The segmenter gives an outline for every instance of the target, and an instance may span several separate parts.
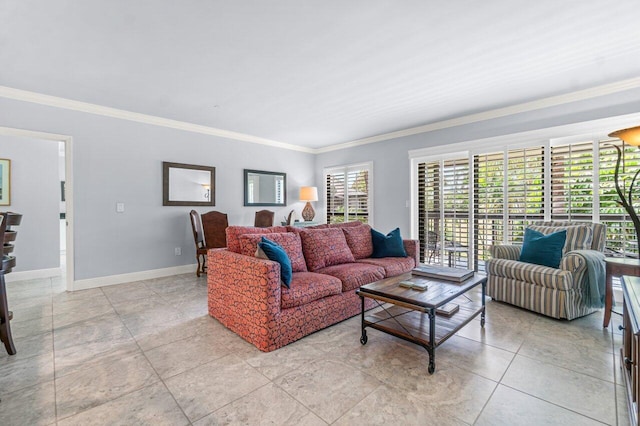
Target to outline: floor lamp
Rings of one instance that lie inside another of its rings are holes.
[[[633,205],[633,193],[637,178],[640,172],[640,169],[636,172],[631,180],[627,194],[624,193],[619,184],[619,170],[623,154],[622,150],[619,146],[614,145],[618,153],[615,169],[614,179],[615,181],[615,189],[620,199],[620,203],[625,209],[631,218],[634,226],[638,243],[640,243],[640,220]],[[619,130],[609,134],[609,137],[613,137],[621,139],[625,144],[640,147],[640,126]]]

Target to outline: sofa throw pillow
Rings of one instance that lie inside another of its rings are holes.
[[[347,244],[349,247],[355,259],[362,259],[371,257],[373,250],[373,246],[371,232],[371,227],[368,225],[364,225],[360,226],[355,226],[341,228],[345,236]]]
[[[312,272],[325,267],[340,264],[354,262],[354,257],[347,243],[342,229],[332,228],[324,229],[304,229],[300,231],[304,256],[307,264],[308,270]]]
[[[540,232],[545,235],[551,234],[559,231],[566,230],[566,239],[562,254],[565,255],[567,252],[575,250],[586,250],[591,249],[593,238],[593,230],[591,226],[587,225],[565,226],[551,226],[531,225],[527,228]]]
[[[300,236],[296,233],[286,232],[284,233],[272,233],[266,236],[270,241],[275,242],[283,248],[287,254],[291,262],[293,272],[308,272],[303,254]],[[249,256],[253,256],[256,251],[257,246],[263,236],[258,234],[248,234],[240,236],[239,240],[240,244],[240,253]]]
[[[400,232],[399,228],[397,228],[385,235],[378,231],[371,229],[372,244],[373,246],[372,258],[393,257],[406,257],[407,255]]]
[[[530,228],[525,228],[524,240],[519,260],[523,262],[558,268],[563,255],[563,248],[565,244],[567,235],[567,231],[563,230],[546,235],[540,232]]]
[[[276,243],[262,236],[260,243],[259,241],[258,246],[270,260],[278,262],[280,264],[281,282],[289,289],[292,279],[292,267],[289,258],[283,248]]]

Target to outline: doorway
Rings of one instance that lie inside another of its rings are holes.
[[[72,140],[70,136],[33,131],[4,127],[0,127],[0,136],[12,137],[19,141],[29,142],[29,139],[47,142],[56,143],[55,149],[58,153],[58,157],[55,161],[58,174],[55,180],[60,182],[55,185],[60,185],[59,200],[59,207],[54,214],[58,215],[60,227],[53,232],[59,232],[61,240],[55,255],[60,259],[59,266],[66,284],[66,290],[74,291],[73,220],[73,197]],[[47,269],[36,270],[13,273],[17,277],[20,273],[20,279],[40,278],[45,274],[52,272]],[[1,209],[11,210],[11,204]],[[20,171],[15,169],[19,164],[14,164],[14,172]],[[64,185],[64,198],[62,190]],[[62,161],[63,167],[59,166]]]

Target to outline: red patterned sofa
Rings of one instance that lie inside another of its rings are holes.
[[[231,226],[227,228],[227,249],[211,249],[208,254],[208,309],[210,315],[262,351],[272,351],[314,332],[360,313],[361,302],[355,291],[359,286],[412,270],[418,261],[418,240],[402,240],[408,257],[370,258],[372,251],[370,227],[355,221],[346,224],[305,228],[278,226],[266,228]],[[291,260],[294,276],[289,289],[281,285],[280,265],[276,262],[255,257],[257,244],[263,235],[282,246]],[[373,300],[367,300],[366,309],[373,307]]]

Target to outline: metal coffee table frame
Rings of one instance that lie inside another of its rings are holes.
[[[471,278],[462,283],[429,279],[429,289],[424,292],[402,288],[398,285],[399,281],[414,279],[426,280],[425,278],[413,276],[409,273],[386,279],[360,287],[356,292],[360,297],[362,303],[360,344],[365,345],[368,340],[366,327],[373,328],[419,345],[426,349],[429,355],[428,374],[433,374],[435,370],[435,349],[480,314],[480,326],[485,327],[486,276],[477,273]],[[483,286],[481,304],[472,301],[467,297],[468,303],[459,304],[459,311],[450,317],[436,315],[437,309],[466,293],[479,285]],[[374,299],[382,310],[367,314],[365,310],[365,298]],[[428,325],[423,321],[428,316]],[[387,308],[385,304],[393,305]]]

